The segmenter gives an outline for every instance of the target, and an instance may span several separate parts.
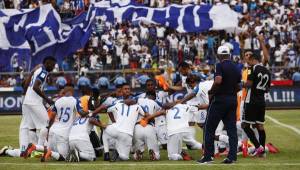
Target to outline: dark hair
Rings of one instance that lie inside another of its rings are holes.
[[[51,56],[48,56],[43,59],[43,64],[44,64],[49,60],[55,62],[57,62],[55,58]]]
[[[156,84],[156,81],[153,79],[148,79],[146,80],[146,84],[149,82],[154,82],[152,83]]]
[[[117,83],[116,88],[122,88],[123,84],[118,84]]]
[[[130,86],[129,83],[126,82],[122,84],[122,87],[126,86]]]
[[[250,59],[254,59],[260,61],[261,61],[261,57],[262,59],[261,55],[256,52],[252,54],[249,58]]]
[[[200,79],[197,75],[193,74],[189,74],[187,77],[186,81],[189,85],[189,83],[199,82],[200,80]]]
[[[189,64],[185,62],[182,62],[178,64],[178,68],[189,68],[191,66]]]

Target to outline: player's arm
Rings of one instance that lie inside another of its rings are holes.
[[[109,112],[107,113],[112,123],[115,123],[116,121],[114,117],[112,112]]]
[[[162,108],[167,110],[168,109],[172,108],[173,107],[181,101],[174,101],[176,102],[167,103],[163,104]]]
[[[166,113],[166,111],[165,110],[161,110],[153,114],[146,117],[145,120],[149,121],[150,120],[155,119],[153,118],[163,115],[167,114]]]
[[[102,123],[99,119],[92,117],[89,118],[89,123],[91,123],[91,124],[99,127],[103,129],[107,128],[106,127],[106,125]]]
[[[94,116],[100,113],[101,113],[101,111],[105,110],[109,107],[108,106],[101,104],[103,105],[101,105],[95,109],[92,113],[92,116]]]
[[[49,104],[52,105],[54,104],[54,101],[53,101],[47,97],[45,93],[43,93],[45,92],[41,90],[40,87],[42,84],[42,80],[38,79],[36,79],[33,86],[33,90]]]
[[[169,86],[169,90],[170,89],[174,91],[183,91],[184,89],[184,87],[180,86]]]
[[[260,35],[256,38],[258,38],[260,45],[261,48],[263,52],[263,62],[262,60],[263,65],[267,64],[269,61],[270,56],[269,51],[266,46],[265,43],[265,39],[263,35]]]

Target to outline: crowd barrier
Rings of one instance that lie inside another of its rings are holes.
[[[265,95],[268,110],[269,109],[293,109],[300,108],[300,86],[273,86],[270,91],[270,92]],[[0,114],[4,115],[5,114],[20,114],[21,112],[22,100],[21,91],[17,90],[5,91],[1,90],[3,91],[0,91]],[[181,98],[186,94],[182,92],[178,92],[178,93],[173,94],[166,98],[166,102],[170,102]],[[51,95],[56,93],[56,91],[54,90],[46,90],[46,94]],[[78,90],[76,90],[76,96],[78,96]],[[137,92],[140,90],[138,89],[133,90]]]

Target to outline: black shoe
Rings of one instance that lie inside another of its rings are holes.
[[[225,164],[232,164],[236,162],[227,158],[226,158],[220,163]]]
[[[153,161],[157,160],[155,152],[151,149],[149,151],[149,157],[151,161]]]
[[[117,162],[115,161],[121,160],[119,159],[119,155],[117,151],[118,150],[114,150],[112,153],[111,160],[109,161],[113,162]]]
[[[109,152],[105,152],[104,155],[104,161],[110,161],[110,157]]]
[[[202,159],[195,161],[199,164],[208,164],[213,163],[213,159],[212,158],[208,158],[202,157]]]

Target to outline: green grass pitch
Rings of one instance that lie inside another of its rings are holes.
[[[134,169],[157,169],[172,170],[178,169],[182,170],[197,169],[214,169],[227,170],[243,169],[259,170],[257,169],[287,170],[291,169],[300,170],[300,134],[295,133],[294,131],[290,129],[277,124],[268,119],[267,119],[266,124],[267,142],[271,142],[280,149],[280,153],[276,154],[268,154],[266,159],[256,158],[243,158],[239,156],[237,164],[231,165],[222,165],[218,163],[222,161],[223,157],[216,159],[214,164],[210,165],[198,165],[193,161],[168,161],[166,151],[161,151],[161,160],[153,162],[148,161],[148,155],[144,155],[144,161],[139,162],[133,161],[113,163],[105,162],[100,158],[94,162],[90,162],[70,163],[51,161],[42,164],[39,159],[34,158],[30,158],[26,160],[22,158],[0,157],[0,170],[20,170],[27,169],[31,170],[52,169],[61,169],[65,170],[82,169],[121,169],[125,170]],[[20,120],[20,116],[0,116],[0,147],[7,145],[11,145],[18,148],[18,132]],[[268,111],[267,115],[278,120],[280,122],[294,127],[300,130],[300,110],[279,110],[275,111]],[[199,159],[201,156],[201,151],[188,151],[194,159]],[[197,127],[197,139],[202,142],[202,131]]]

